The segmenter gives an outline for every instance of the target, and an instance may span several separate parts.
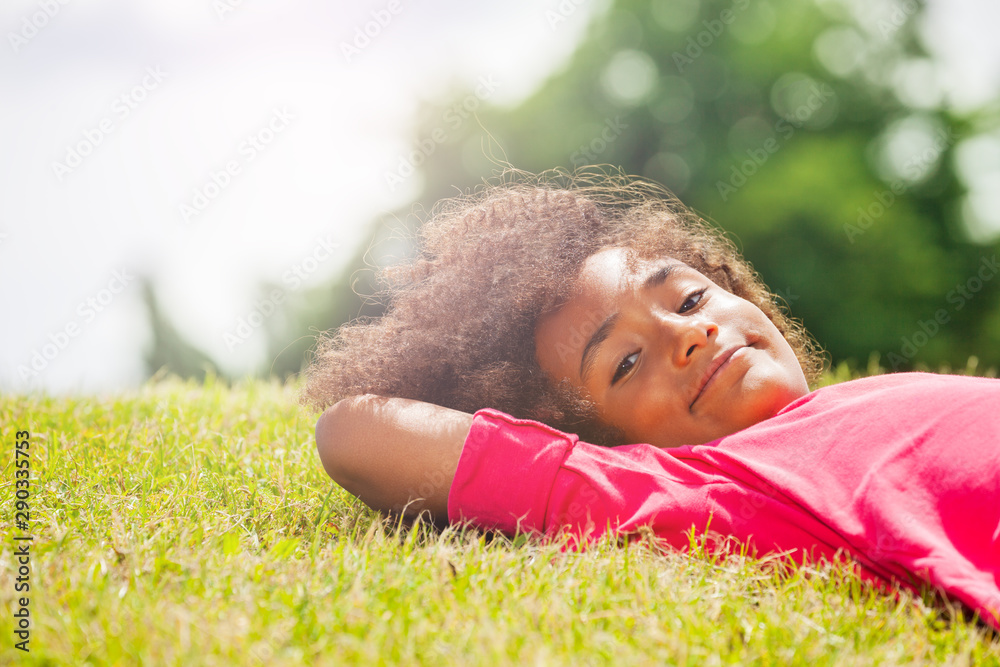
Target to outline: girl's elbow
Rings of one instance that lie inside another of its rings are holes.
[[[318,455],[327,474],[341,486],[346,486],[351,477],[351,462],[353,458],[351,433],[353,428],[353,421],[357,418],[354,414],[358,397],[349,397],[339,401],[325,410],[317,421],[315,434]]]

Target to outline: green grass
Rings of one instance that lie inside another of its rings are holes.
[[[691,554],[661,553],[645,542],[622,548],[606,542],[580,554],[528,539],[488,539],[474,531],[402,529],[385,524],[327,478],[314,451],[314,415],[296,405],[297,386],[249,382],[230,388],[209,378],[204,386],[167,379],[123,396],[75,398],[0,396],[4,460],[1,484],[3,550],[0,554],[0,664],[284,665],[289,664],[837,664],[1000,664],[1000,640],[948,608],[905,593],[895,596],[874,591],[842,565],[796,568],[742,556],[725,558],[704,553],[693,536]],[[13,649],[16,563],[13,558],[14,433],[24,428],[31,431],[32,492],[31,653]],[[845,380],[853,371],[840,366],[826,381]]]

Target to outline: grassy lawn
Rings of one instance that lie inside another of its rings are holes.
[[[296,404],[297,386],[249,382],[231,388],[210,379],[203,385],[166,379],[128,395],[82,398],[0,396],[0,419],[5,450],[0,492],[4,548],[0,556],[0,664],[106,665],[291,664],[789,664],[830,665],[913,664],[1000,664],[1000,640],[949,608],[908,594],[886,595],[859,581],[843,564],[797,569],[747,557],[716,558],[695,548],[690,554],[660,553],[644,543],[622,548],[607,543],[578,554],[527,539],[488,539],[474,531],[402,529],[384,523],[326,477],[315,453],[314,415]],[[14,507],[15,431],[30,430],[31,493],[30,654],[15,649],[16,578]],[[827,381],[843,380],[851,373],[842,368]]]

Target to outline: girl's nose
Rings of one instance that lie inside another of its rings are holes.
[[[672,359],[676,367],[685,367],[694,361],[702,349],[707,347],[712,338],[718,335],[719,327],[715,323],[694,317],[683,317],[678,321],[672,322],[671,330],[674,340],[670,342]]]

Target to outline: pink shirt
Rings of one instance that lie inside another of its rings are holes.
[[[688,544],[688,529],[705,530],[731,536],[757,550],[757,554],[791,550],[795,560],[833,556],[840,549],[856,560],[863,574],[915,587],[926,581],[969,606],[994,627],[1000,627],[1000,380],[919,373],[899,373],[860,379],[819,389],[790,404],[773,418],[707,444],[660,449],[644,443],[604,449],[534,421],[517,419],[488,408],[475,413],[449,495],[449,519],[505,532],[568,533],[580,540],[594,539],[609,530],[622,536],[648,525],[661,540],[683,550]]]

